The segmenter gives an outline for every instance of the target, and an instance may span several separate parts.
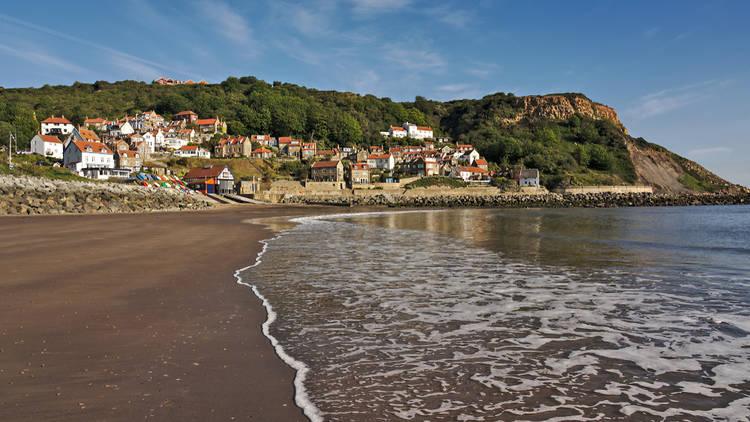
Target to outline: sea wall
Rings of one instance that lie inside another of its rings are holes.
[[[79,213],[119,213],[170,210],[192,210],[209,208],[213,206],[212,202],[199,194],[188,195],[180,191],[173,189],[150,187],[112,183],[81,182],[53,180],[24,176],[1,176],[0,181],[0,215],[58,214]]]
[[[282,198],[280,202],[346,206],[430,207],[476,207],[521,208],[549,207],[553,208],[584,207],[588,208],[602,207],[661,206],[715,205],[750,204],[750,193],[718,194],[687,194],[675,195],[640,193],[615,193],[605,192],[588,194],[561,194],[557,193],[535,194],[462,195],[409,196],[385,193],[365,197],[352,195],[326,196],[289,195]]]
[[[555,192],[565,194],[579,194],[602,193],[653,193],[653,188],[650,186],[641,185],[619,186],[614,185],[612,186],[602,186],[596,185],[594,186],[573,186],[556,189]]]

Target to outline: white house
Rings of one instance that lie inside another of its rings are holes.
[[[370,154],[367,159],[368,168],[373,169],[389,170],[393,170],[395,166],[395,161],[392,154]]]
[[[469,165],[473,163],[480,158],[480,154],[475,150],[467,151],[461,153],[460,151],[456,153],[457,155],[457,162],[464,164]]]
[[[68,120],[63,116],[59,117],[51,116],[41,122],[41,134],[46,135],[53,135],[70,134],[74,129],[74,125]]]
[[[407,132],[404,128],[396,126],[391,126],[389,129],[388,133],[390,137],[397,138],[404,138],[407,136]]]
[[[474,180],[482,180],[484,181],[489,179],[489,175],[488,171],[477,167],[469,166],[454,166],[451,172],[451,176],[455,178],[459,178],[465,181]]]
[[[540,186],[539,173],[538,169],[524,169],[519,172],[519,186],[534,187],[539,188]]]
[[[186,145],[173,152],[174,156],[186,157],[210,158],[210,153],[204,149],[197,146],[188,146]]]
[[[278,147],[278,142],[276,138],[269,135],[251,135],[251,141],[253,142],[257,142],[262,145],[273,147]]]
[[[51,157],[59,159],[63,159],[63,144],[56,136],[44,135],[38,133],[31,139],[31,150],[33,153],[47,157]]]
[[[157,129],[152,131],[147,132],[142,135],[143,139],[152,150],[152,153],[155,149],[164,147],[165,137],[161,130]]]
[[[176,150],[188,144],[188,140],[184,139],[174,136],[164,137],[164,144],[163,144],[165,149],[171,149]]]
[[[429,139],[433,138],[433,130],[429,127],[423,126],[419,126],[407,122],[403,124],[403,128],[407,130],[407,134],[410,138],[417,139]]]
[[[83,176],[85,168],[109,168],[111,169],[115,167],[114,159],[112,151],[105,145],[99,142],[92,142],[73,140],[65,146],[63,157],[65,167]]]

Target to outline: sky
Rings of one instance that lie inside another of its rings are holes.
[[[39,0],[32,2],[4,2],[0,7],[0,85],[7,88],[132,79],[150,81],[160,76],[218,83],[230,76],[253,76],[269,82],[282,81],[319,89],[357,92],[408,102],[419,96],[437,100],[479,98],[498,91],[526,95],[580,91],[593,100],[614,107],[631,135],[649,140],[695,161],[732,182],[750,186],[750,134],[744,125],[750,123],[750,2],[711,0],[612,1],[600,0],[518,2],[501,0],[432,1],[426,0],[325,0],[293,1],[183,0],[53,1]]]

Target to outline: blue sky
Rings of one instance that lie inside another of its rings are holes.
[[[269,82],[277,80],[316,88],[367,93],[399,100],[413,100],[416,95],[439,100],[480,97],[500,91],[521,95],[581,91],[592,99],[615,108],[632,135],[641,136],[696,161],[733,182],[750,185],[750,137],[744,124],[750,123],[750,24],[750,1],[545,1],[533,2],[502,1],[343,0],[279,1],[187,0],[179,1],[63,1],[5,2],[0,11],[0,86],[19,87],[130,79],[150,81],[158,76],[219,82],[230,76],[252,75]]]

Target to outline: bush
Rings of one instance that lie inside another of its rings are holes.
[[[439,186],[444,186],[452,188],[456,188],[465,187],[466,183],[460,180],[455,179],[450,177],[442,176],[433,176],[429,177],[424,177],[408,184],[404,188],[409,189],[424,187]]]

